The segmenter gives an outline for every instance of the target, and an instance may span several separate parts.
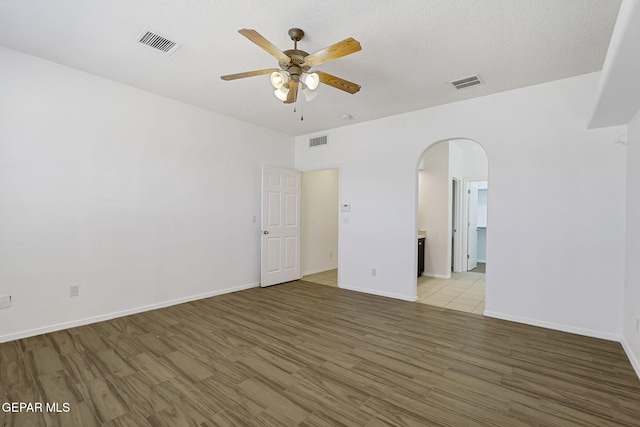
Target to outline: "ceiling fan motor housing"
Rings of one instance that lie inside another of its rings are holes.
[[[303,65],[305,57],[309,55],[307,52],[301,50],[295,49],[283,51],[290,59],[289,64],[283,61],[279,62],[280,67],[284,70],[292,73],[295,71],[294,68],[300,69],[300,72],[304,71],[308,71],[311,67],[307,65]]]

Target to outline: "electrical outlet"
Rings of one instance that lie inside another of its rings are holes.
[[[11,296],[9,295],[5,296],[0,297],[0,309],[2,309],[11,307]]]
[[[70,297],[75,297],[79,296],[79,285],[74,285],[70,286]]]
[[[375,277],[377,273],[376,269],[374,268],[372,268],[371,271],[371,276]]]
[[[636,321],[636,332],[639,333],[640,333],[640,318],[637,318]]]
[[[254,215],[252,217],[252,223],[256,223],[257,221],[257,217],[258,216]]]
[[[332,251],[329,252],[329,257],[332,258],[333,254],[332,255]]]

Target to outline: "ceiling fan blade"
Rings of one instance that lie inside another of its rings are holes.
[[[360,90],[361,86],[357,84],[340,78],[321,71],[316,71],[320,78],[320,82],[352,94],[356,93]]]
[[[279,70],[275,68],[271,68],[269,69],[258,70],[247,72],[245,72],[228,75],[221,76],[221,79],[226,81],[238,79],[260,75],[269,74],[275,71]]]
[[[289,90],[288,95],[286,101],[283,102],[287,104],[295,103],[297,99],[298,89],[299,84],[296,82],[290,81],[289,84]]]
[[[326,48],[305,57],[303,65],[312,66],[316,66],[335,59],[357,52],[361,50],[361,46],[359,42],[351,37]]]
[[[252,29],[240,29],[238,32],[270,54],[280,61],[283,62],[288,63],[290,62],[290,58],[274,45],[256,31]]]

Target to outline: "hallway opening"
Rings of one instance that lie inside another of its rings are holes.
[[[485,151],[477,142],[467,139],[452,139],[438,142],[427,148],[421,156],[418,171],[418,198],[417,205],[418,239],[424,239],[423,259],[417,260],[422,268],[416,281],[418,302],[472,313],[483,314],[485,306],[487,255],[486,250],[488,183],[488,160]]]

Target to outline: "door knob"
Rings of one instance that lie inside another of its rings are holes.
[[[267,230],[263,231],[262,230],[262,234],[266,234],[265,235],[269,234],[269,231],[265,231]]]

